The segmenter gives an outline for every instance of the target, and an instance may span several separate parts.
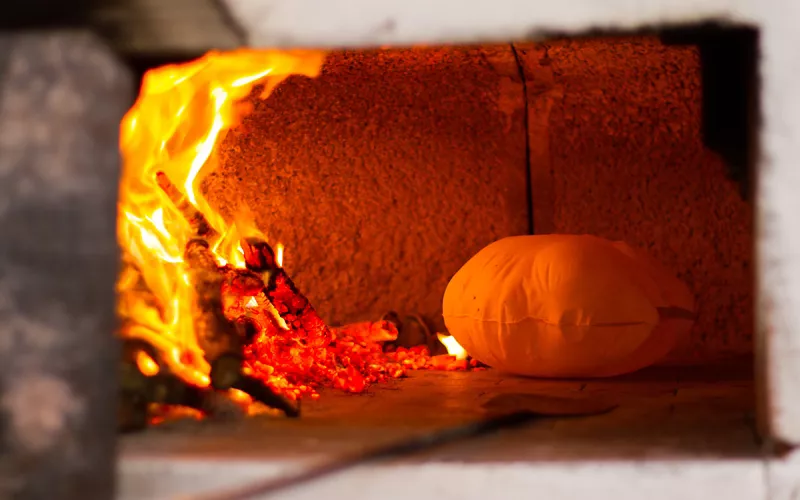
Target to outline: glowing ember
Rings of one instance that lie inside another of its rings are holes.
[[[226,221],[199,189],[204,177],[217,167],[216,146],[247,110],[241,102],[257,85],[264,85],[263,97],[289,75],[317,76],[325,55],[320,52],[239,50],[225,53],[212,52],[192,63],[163,67],[146,73],[138,99],[121,124],[121,149],[124,161],[119,198],[118,236],[125,262],[117,284],[119,316],[124,320],[121,335],[146,341],[158,350],[167,369],[193,385],[224,390],[234,402],[247,406],[256,392],[232,388],[241,377],[256,380],[292,400],[305,395],[317,397],[317,389],[327,386],[358,393],[373,383],[403,376],[410,369],[443,369],[466,368],[466,353],[452,351],[454,339],[445,343],[451,355],[431,357],[425,347],[384,352],[384,343],[398,337],[390,322],[363,323],[330,330],[283,270],[285,246],[276,243],[274,253],[254,224],[245,206],[235,221]],[[142,374],[151,376],[160,372],[158,363],[142,351],[135,360]],[[233,362],[240,372],[228,373]]]
[[[242,391],[236,389],[232,389],[228,391],[228,395],[233,401],[243,405],[248,405],[253,402],[249,395]]]

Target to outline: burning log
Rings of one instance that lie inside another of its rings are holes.
[[[137,367],[132,341],[126,340],[123,346],[123,355],[120,360],[120,378],[118,405],[118,431],[125,432],[140,430],[146,428],[148,423],[148,408],[147,393],[148,385],[147,378]]]
[[[199,387],[188,383],[171,372],[159,362],[160,358],[153,346],[140,339],[125,339],[120,368],[121,378],[118,412],[118,429],[122,432],[136,431],[146,428],[151,417],[150,412],[151,405],[181,406],[193,409],[205,414],[217,415],[229,411],[227,406],[220,406],[217,392],[207,387]],[[290,417],[297,417],[300,413],[299,407],[278,395],[259,381],[242,373],[240,360],[225,355],[217,361],[214,369],[221,390],[238,389],[247,393],[256,401],[280,410]]]
[[[216,237],[217,233],[210,225],[204,215],[192,205],[163,172],[158,172],[156,178],[158,185],[186,219],[196,236],[185,245],[184,259],[189,271],[189,280],[194,290],[193,311],[193,325],[197,341],[211,367],[210,380],[212,388],[219,390],[234,388],[247,392],[253,399],[271,407],[280,409],[289,416],[299,416],[299,409],[257,379],[242,373],[244,344],[251,341],[259,329],[250,317],[232,319],[226,318],[223,300],[223,289],[233,287],[258,293],[265,289],[264,283],[259,275],[253,272],[219,267],[207,241]],[[142,411],[137,407],[130,407],[131,415],[138,415]],[[159,380],[162,385],[173,382],[168,379]],[[135,374],[126,376],[137,378]]]
[[[155,348],[143,340],[137,339],[126,339],[123,344],[123,353],[120,366],[120,390],[118,412],[118,429],[123,432],[141,430],[147,426],[149,418],[149,409],[151,404],[179,405],[195,409],[206,413],[211,409],[208,403],[211,390],[191,385],[168,371],[156,361],[159,357]],[[152,365],[143,367],[142,358]]]
[[[282,410],[289,417],[299,417],[299,410],[260,381],[250,377],[242,372],[243,350],[248,334],[248,328],[228,319],[225,315],[222,299],[223,284],[226,280],[224,272],[218,265],[205,240],[195,239],[186,244],[185,261],[190,269],[190,280],[195,288],[194,313],[195,332],[198,343],[211,366],[210,379],[212,387],[218,390],[227,390],[233,388],[245,391],[255,400],[268,406]]]
[[[227,281],[226,286],[232,295],[239,296],[255,296],[262,292],[264,288],[264,282],[259,274],[246,269],[238,269],[226,266],[225,271]]]
[[[223,356],[238,356],[241,361],[244,341],[235,324],[225,317],[221,291],[225,278],[216,261],[206,241],[201,239],[194,239],[187,242],[184,258],[190,271],[190,280],[195,292],[193,304],[193,318],[194,328],[199,347],[204,351],[206,359],[212,366],[212,375],[214,362]],[[216,384],[212,376],[212,385]]]
[[[242,242],[247,268],[258,273],[263,277],[265,294],[290,329],[304,331],[306,341],[310,346],[325,347],[332,341],[333,337],[329,327],[321,318],[305,296],[301,293],[282,267],[278,265],[274,251],[268,243],[256,238],[247,238]]]
[[[249,344],[254,340],[260,329],[259,325],[254,319],[246,317],[240,317],[236,319],[235,324],[240,336]]]
[[[163,171],[156,174],[156,180],[159,186],[183,215],[197,237],[213,240],[218,235],[208,222],[204,215],[192,205],[186,197],[177,188],[171,181]]]
[[[227,317],[235,321],[240,329],[245,335],[246,342],[250,343],[265,321],[271,322],[278,331],[288,329],[277,311],[264,293],[265,285],[260,275],[247,269],[238,269],[225,266],[226,281],[223,285],[223,296],[227,299],[234,299],[233,304],[225,304]],[[241,298],[250,297],[248,304],[242,303]]]
[[[220,358],[212,365],[211,374],[212,383],[216,380],[215,388],[225,390],[233,388],[247,393],[255,400],[273,408],[283,411],[286,416],[294,418],[300,416],[300,408],[276,393],[261,381],[242,372],[242,360],[240,356],[233,356],[227,355]]]

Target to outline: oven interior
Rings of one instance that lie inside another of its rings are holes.
[[[301,397],[301,416],[294,419],[272,413],[198,419],[174,414],[121,437],[123,497],[153,498],[238,485],[337,457],[369,455],[369,450],[482,421],[493,413],[486,403],[502,394],[508,410],[516,404],[550,408],[547,397],[568,397],[589,405],[612,401],[612,411],[566,417],[544,416],[476,438],[456,440],[434,449],[423,447],[394,463],[426,462],[493,463],[623,459],[646,457],[718,459],[754,456],[759,448],[754,419],[753,334],[752,112],[753,36],[749,31],[672,31],[655,34],[586,36],[509,44],[330,51],[316,76],[291,75],[274,85],[257,83],[237,104],[241,116],[213,145],[214,167],[203,172],[195,186],[221,219],[236,220],[243,205],[256,229],[285,249],[281,266],[331,328],[377,321],[393,310],[402,319],[421,322],[431,333],[447,332],[442,316],[442,297],[450,279],[475,253],[499,238],[528,234],[590,234],[626,242],[649,253],[688,285],[697,302],[697,319],[690,333],[658,365],[619,377],[588,379],[544,379],[513,376],[473,363],[445,363],[437,369],[408,369],[405,376],[371,384],[358,393],[322,385],[316,397]],[[413,332],[397,343],[426,344],[430,357],[447,355],[443,344]],[[170,481],[145,480],[164,469],[170,462]],[[199,124],[180,140],[203,133]]]

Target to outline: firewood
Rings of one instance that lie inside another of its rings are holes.
[[[246,269],[239,269],[228,266],[223,269],[226,279],[226,285],[230,293],[239,297],[248,296],[255,296],[262,292],[264,287],[264,283],[260,274]]]
[[[148,423],[147,377],[138,369],[133,348],[133,342],[125,340],[123,346],[123,354],[120,359],[119,374],[117,418],[118,432],[130,432],[145,429]]]
[[[213,240],[217,235],[216,231],[210,225],[204,215],[191,204],[187,198],[181,193],[164,172],[158,172],[156,175],[156,180],[159,186],[182,214],[190,226],[197,237]]]
[[[333,338],[330,330],[307,299],[299,290],[284,270],[277,263],[274,251],[268,243],[256,238],[246,238],[242,243],[247,268],[261,274],[265,284],[264,293],[277,310],[279,314],[289,328],[304,331],[306,340],[311,345],[322,347],[328,345]]]
[[[187,242],[184,258],[188,268],[190,281],[194,289],[194,295],[192,303],[193,321],[195,333],[199,347],[204,351],[207,362],[212,363],[223,355],[236,355],[241,357],[243,346],[243,340],[235,324],[225,317],[222,299],[222,288],[225,277],[211,251],[207,242],[201,239],[194,239]]]
[[[242,316],[236,319],[235,324],[238,330],[239,335],[243,337],[246,343],[251,343],[259,332],[260,328],[258,324],[254,319]]]
[[[211,366],[211,379],[217,381],[217,388],[222,390],[237,389],[249,394],[255,400],[273,408],[281,410],[289,417],[295,418],[300,415],[300,409],[288,400],[276,393],[268,386],[258,379],[249,376],[242,371],[242,362],[240,357],[227,355],[219,358]]]
[[[253,342],[256,333],[269,322],[278,330],[285,330],[285,324],[275,308],[264,293],[265,287],[264,282],[259,274],[247,269],[241,269],[225,266],[224,273],[226,278],[222,290],[226,314],[229,319],[235,322],[244,336],[246,343]],[[249,306],[242,302],[246,298],[255,301],[254,306]],[[235,305],[231,305],[228,301],[232,301]]]
[[[197,341],[211,367],[210,380],[212,389],[225,390],[233,388],[245,391],[255,400],[268,406],[282,410],[289,417],[299,417],[299,408],[273,391],[261,381],[242,373],[244,343],[253,341],[260,328],[251,317],[226,318],[223,300],[223,289],[236,298],[263,294],[267,289],[260,274],[251,270],[242,270],[219,266],[207,240],[219,236],[206,219],[180,192],[163,172],[158,172],[156,179],[160,187],[188,222],[196,237],[187,242],[184,252],[184,261],[187,265],[190,283],[194,291],[192,302],[192,320]],[[120,430],[132,430],[146,425],[147,407],[152,403],[187,406],[203,410],[209,389],[196,388],[168,371],[160,371],[156,375],[146,376],[139,371],[134,360],[123,360],[122,378],[130,386],[120,394]]]
[[[123,344],[123,352],[121,358],[120,396],[118,402],[118,431],[129,432],[144,429],[147,425],[150,418],[149,410],[151,405],[180,406],[191,408],[212,416],[229,412],[229,406],[221,405],[218,399],[222,393],[213,389],[223,391],[233,388],[246,392],[256,401],[282,411],[288,416],[293,418],[299,416],[300,411],[298,406],[277,394],[259,380],[248,376],[242,372],[241,357],[226,355],[218,358],[212,366],[211,378],[218,381],[218,388],[199,387],[189,383],[172,373],[161,359],[156,348],[144,340],[138,339],[126,339]],[[138,365],[137,357],[142,351],[160,366],[156,374],[144,374]]]
[[[198,387],[188,383],[170,372],[164,363],[160,363],[160,357],[156,348],[142,339],[124,339],[120,367],[120,379],[118,405],[118,431],[129,432],[143,429],[147,426],[149,418],[149,409],[151,404],[178,405],[196,409],[204,412],[208,411],[207,399],[210,389]],[[160,367],[156,374],[144,374],[138,366],[137,357],[140,353],[145,353]]]
[[[232,321],[225,317],[222,299],[222,290],[226,277],[225,269],[219,267],[205,240],[195,238],[186,245],[185,260],[190,270],[190,278],[195,290],[195,297],[193,302],[195,331],[199,346],[204,350],[206,360],[211,364],[210,380],[212,387],[218,390],[227,390],[233,388],[245,391],[255,400],[268,406],[282,410],[288,417],[299,417],[299,409],[294,407],[291,403],[274,392],[262,382],[248,376],[242,372],[243,348],[248,336],[253,337],[257,332],[252,325],[242,327],[244,321]],[[255,280],[247,273],[235,273],[234,276],[241,278],[244,284],[264,284],[259,279]]]
[[[268,386],[256,378],[242,374],[233,386],[233,388],[240,390],[250,395],[253,399],[269,407],[281,410],[287,417],[296,418],[300,416],[300,410],[299,401],[294,403],[276,393]]]

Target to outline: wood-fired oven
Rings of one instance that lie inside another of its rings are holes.
[[[800,41],[793,26],[800,9],[777,1],[630,2],[394,1],[231,0],[163,3],[118,0],[107,3],[28,7],[9,19],[0,38],[0,155],[3,239],[0,399],[3,448],[0,496],[4,498],[370,498],[528,498],[694,498],[791,499],[800,485],[800,466],[793,447],[800,442],[800,337],[792,321],[800,303],[795,162],[800,158]],[[527,378],[505,374],[457,350],[443,320],[442,299],[449,281],[471,257],[495,240],[529,234],[588,234],[627,242],[654,257],[689,288],[696,302],[692,330],[656,365],[622,376],[596,378]]]

